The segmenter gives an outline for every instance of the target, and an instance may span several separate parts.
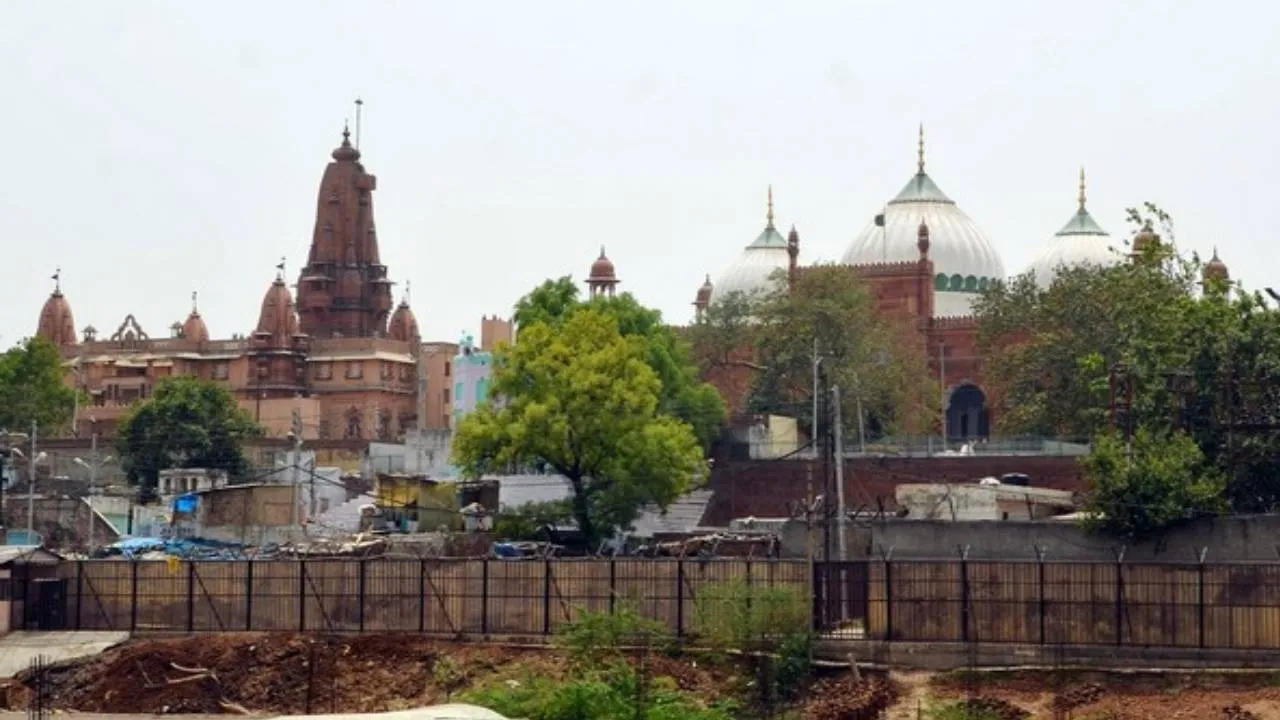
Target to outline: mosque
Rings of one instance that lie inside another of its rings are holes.
[[[315,221],[307,262],[298,275],[296,299],[286,280],[283,260],[266,288],[253,332],[224,339],[212,339],[194,297],[186,320],[173,323],[166,337],[152,337],[131,313],[109,335],[101,336],[91,324],[77,332],[71,305],[56,274],[54,289],[39,314],[37,334],[59,346],[70,383],[88,397],[88,405],[78,407],[73,424],[76,435],[110,434],[131,405],[152,395],[157,382],[169,376],[191,376],[219,382],[232,390],[241,405],[274,437],[293,432],[309,439],[391,440],[416,427],[448,427],[448,359],[432,358],[444,371],[420,372],[419,363],[430,359],[432,344],[422,344],[407,290],[397,306],[392,299],[392,282],[379,256],[372,201],[377,179],[360,164],[361,155],[345,128],[339,147],[333,150],[320,182]],[[428,375],[438,387],[421,387],[418,376]]]
[[[978,328],[972,306],[982,290],[1009,277],[999,255],[985,232],[925,173],[924,134],[921,127],[916,172],[876,218],[853,237],[840,262],[868,288],[879,314],[904,321],[914,332],[939,382],[948,440],[987,438],[992,427],[990,389],[984,385],[983,364],[977,345]],[[778,276],[793,279],[805,269],[798,266],[800,238],[793,227],[785,240],[775,224],[771,190],[764,229],[714,281],[709,274],[695,296],[695,316],[700,320],[712,304],[731,293],[762,293],[773,289]],[[1107,265],[1124,261],[1127,257],[1115,248],[1113,238],[1095,221],[1086,208],[1085,177],[1081,169],[1077,207],[1065,225],[1053,235],[1027,269],[1041,287],[1048,287],[1059,268],[1088,264]],[[733,413],[742,413],[751,381],[747,367],[715,368],[706,378],[720,389]],[[1205,275],[1228,279],[1227,269],[1216,253],[1204,269]],[[1139,252],[1145,243],[1160,241],[1149,227],[1133,238],[1133,252]]]

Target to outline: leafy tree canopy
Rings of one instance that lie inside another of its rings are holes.
[[[718,435],[726,416],[723,400],[713,386],[701,382],[688,345],[663,323],[660,311],[641,306],[628,292],[614,297],[599,297],[586,301],[578,300],[578,287],[570,277],[548,280],[517,302],[514,319],[521,330],[539,323],[560,328],[578,312],[590,309],[613,317],[622,336],[641,338],[646,362],[660,379],[659,411],[685,421],[693,428],[700,443],[706,448]]]
[[[706,466],[694,429],[685,421],[662,411],[663,388],[660,376],[649,364],[652,359],[647,336],[621,333],[619,316],[605,308],[576,308],[556,327],[541,321],[522,327],[518,344],[499,349],[495,360],[493,393],[502,403],[484,405],[461,421],[454,440],[454,462],[468,474],[477,475],[516,466],[543,464],[566,478],[571,485],[573,515],[581,531],[594,542],[629,524],[646,502],[665,506],[705,476]]]
[[[1181,432],[1165,434],[1140,427],[1129,446],[1116,432],[1099,435],[1090,454],[1082,462],[1091,492],[1086,508],[1090,514],[1086,524],[1113,534],[1134,538],[1198,517],[1218,514],[1226,510],[1227,504],[1223,494],[1227,482],[1222,473],[1207,460],[1192,438]]]
[[[0,356],[0,427],[15,431],[26,431],[34,419],[41,434],[55,434],[68,428],[73,415],[77,392],[66,384],[60,355],[56,346],[44,338],[32,337],[15,346]]]
[[[198,467],[224,470],[235,477],[247,472],[247,461],[242,452],[241,443],[246,438],[260,435],[262,431],[245,411],[240,409],[231,393],[224,388],[211,382],[189,377],[175,377],[159,382],[151,398],[131,409],[118,427],[116,441],[123,468],[132,482],[139,484],[146,494],[155,488],[160,470],[168,468]]]
[[[1144,211],[1129,211],[1135,230],[1149,222],[1162,228],[1162,246],[1146,249],[1140,258],[1108,267],[1085,266],[1061,269],[1049,288],[1038,288],[1029,276],[990,289],[978,302],[979,342],[986,361],[987,382],[1000,402],[994,415],[1000,431],[1086,438],[1108,431],[1113,424],[1112,401],[1122,409],[1132,397],[1131,411],[1119,413],[1120,424],[1129,429],[1146,428],[1155,439],[1181,432],[1191,439],[1213,468],[1226,477],[1225,493],[1235,511],[1268,511],[1280,503],[1280,403],[1280,313],[1268,308],[1260,297],[1216,281],[1201,289],[1200,259],[1181,255],[1173,243],[1173,226],[1167,214],[1148,204]]]
[[[852,431],[858,430],[856,407],[860,401],[869,438],[897,432],[923,432],[935,422],[938,395],[936,379],[930,379],[917,328],[903,326],[875,311],[872,297],[845,266],[821,265],[806,268],[789,288],[780,272],[772,291],[748,295],[735,292],[714,302],[694,331],[694,343],[704,367],[744,365],[758,370],[749,400],[750,409],[802,418],[811,426],[814,349],[822,358],[823,386],[839,386],[845,426]]]

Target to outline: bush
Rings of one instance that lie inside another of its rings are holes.
[[[467,702],[491,709],[507,716],[532,720],[732,720],[736,717],[723,709],[705,706],[689,695],[662,683],[646,688],[644,680],[628,666],[615,664],[590,673],[581,679],[558,681],[543,676],[529,675],[518,681],[511,680],[472,691],[462,698]]]
[[[495,519],[493,532],[496,539],[513,541],[528,540],[549,540],[545,531],[546,526],[555,527],[572,523],[573,514],[567,500],[526,503],[512,510],[500,512]]]
[[[606,661],[623,659],[621,647],[628,646],[666,650],[674,646],[674,637],[664,623],[642,616],[630,602],[616,602],[615,612],[581,610],[573,620],[560,627],[557,633],[556,643],[567,651],[575,664],[598,664]]]

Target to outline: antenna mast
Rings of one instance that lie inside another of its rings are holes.
[[[358,97],[355,101],[356,111],[356,138],[355,146],[358,151],[360,146],[361,130],[361,118],[363,101]]]

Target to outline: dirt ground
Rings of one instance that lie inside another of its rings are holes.
[[[923,673],[894,674],[903,691],[898,705],[889,714],[890,720],[915,720],[916,702],[927,708],[931,699],[996,698],[1030,713],[1029,718],[1049,720],[1261,720],[1280,720],[1280,673],[1160,673],[1024,672],[930,674]]]
[[[245,633],[135,640],[91,658],[50,665],[43,681],[50,708],[96,716],[108,713],[201,714],[287,714],[402,710],[455,700],[460,692],[484,682],[499,682],[533,674],[564,679],[572,672],[563,654],[547,649],[445,642],[414,635],[321,636],[296,634]],[[668,678],[682,689],[708,701],[749,690],[753,675],[740,659],[652,653],[643,656],[645,671],[653,678]],[[856,680],[849,672],[826,676],[788,717],[835,719],[850,717],[870,703],[882,708],[892,697],[892,690],[882,677]],[[8,686],[0,686],[0,709],[24,710],[33,678],[21,672]]]

